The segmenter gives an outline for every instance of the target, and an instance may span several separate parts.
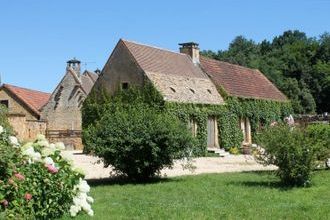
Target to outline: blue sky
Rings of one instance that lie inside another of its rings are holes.
[[[92,70],[102,68],[118,40],[123,38],[177,51],[179,42],[194,41],[200,43],[201,49],[210,49],[215,50],[226,49],[235,36],[243,35],[256,41],[269,40],[289,29],[297,29],[305,32],[310,36],[318,36],[326,31],[330,33],[330,0],[205,0],[201,1],[187,0],[165,0],[161,1],[151,0],[128,1],[93,0],[0,0],[0,71],[2,82],[43,91],[51,92],[63,76],[65,72],[66,61],[75,56],[84,63],[83,67]]]

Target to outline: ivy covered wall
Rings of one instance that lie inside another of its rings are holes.
[[[95,123],[102,118],[103,112],[110,108],[115,108],[118,103],[126,105],[134,105],[135,103],[142,102],[153,108],[157,108],[160,111],[167,111],[177,116],[180,120],[188,125],[189,121],[193,120],[197,123],[196,146],[194,152],[194,156],[204,156],[207,152],[207,126],[208,116],[216,117],[218,123],[219,143],[222,148],[228,149],[232,147],[240,147],[243,140],[243,134],[239,125],[240,118],[248,117],[251,123],[252,134],[256,133],[261,126],[267,126],[274,121],[281,121],[285,117],[292,113],[291,102],[280,102],[261,100],[247,99],[243,99],[231,97],[226,97],[226,104],[222,105],[211,105],[189,104],[168,102],[164,102],[160,93],[148,82],[143,89],[131,88],[128,90],[118,92],[114,97],[109,97],[104,91],[98,92],[93,91],[86,100],[82,109],[83,115],[83,127],[87,128],[90,123]]]

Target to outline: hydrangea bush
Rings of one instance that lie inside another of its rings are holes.
[[[86,181],[83,180],[84,176],[80,169],[74,168],[72,161],[60,152],[66,148],[63,143],[50,144],[43,135],[39,135],[35,141],[27,143],[21,146],[17,138],[11,135],[4,129],[0,125],[0,219],[4,218],[9,219],[53,219],[58,218],[69,212],[72,217],[77,216],[80,212],[84,212],[91,216],[94,215],[91,205],[94,199],[88,195],[90,188]]]

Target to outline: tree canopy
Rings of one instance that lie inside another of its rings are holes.
[[[259,43],[241,36],[236,37],[229,46],[228,50],[220,50],[216,52],[210,50],[201,52],[204,55],[216,59],[252,68],[258,69],[265,74],[267,78],[273,82],[292,102],[295,113],[301,114],[330,112],[330,33],[325,33],[318,37],[309,37],[303,32],[297,30],[293,31],[289,30],[276,37],[271,41],[265,40]]]

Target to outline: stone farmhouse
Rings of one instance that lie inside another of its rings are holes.
[[[260,71],[239,66],[219,61],[201,56],[199,50],[197,43],[186,43],[180,44],[180,53],[121,39],[116,46],[109,58],[92,90],[98,91],[104,89],[111,95],[117,91],[127,89],[131,86],[143,86],[146,81],[151,82],[158,91],[162,94],[164,101],[172,102],[202,104],[221,105],[225,104],[223,97],[220,94],[219,88],[224,89],[228,95],[236,97],[269,100],[280,102],[288,101],[287,99]],[[219,149],[219,135],[217,123],[219,123],[215,117],[210,116],[207,122],[207,144],[209,149]],[[247,118],[241,118],[237,125],[242,129],[244,136],[244,140],[243,144],[252,144],[250,120]],[[197,129],[197,125],[193,121],[189,123],[193,133]]]
[[[29,140],[34,138],[38,134],[45,134],[48,139],[52,142],[64,142],[68,149],[82,149],[81,132],[81,114],[80,109],[83,102],[91,90],[98,77],[97,72],[84,71],[82,74],[80,71],[80,61],[74,59],[67,61],[66,73],[52,94],[50,94],[5,84],[0,87],[0,103],[6,106],[8,109],[9,120],[18,136],[21,140]]]

